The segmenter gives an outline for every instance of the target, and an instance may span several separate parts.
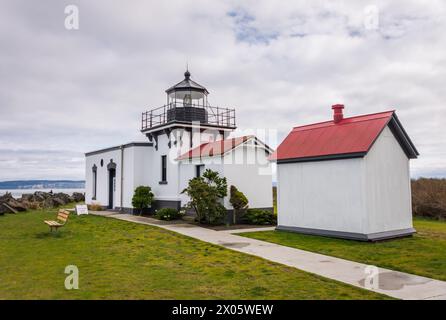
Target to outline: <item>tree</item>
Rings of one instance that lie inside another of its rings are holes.
[[[233,223],[236,224],[236,222],[237,212],[248,207],[248,200],[244,194],[235,187],[235,186],[231,185],[230,190],[230,200],[229,200],[234,209],[233,219]]]
[[[148,208],[152,204],[154,196],[149,186],[138,186],[135,190],[132,199],[132,206],[139,209],[140,216],[141,215],[144,208]]]
[[[188,195],[190,199],[188,205],[196,211],[198,222],[205,223],[216,224],[220,223],[226,211],[226,210],[222,203],[222,199],[227,195],[227,181],[225,177],[220,177],[218,173],[209,169],[207,169],[202,176],[189,180],[188,186],[181,192]]]

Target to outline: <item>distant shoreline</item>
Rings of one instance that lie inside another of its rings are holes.
[[[85,180],[16,180],[14,181],[0,181],[0,190],[28,190],[51,189],[85,189]]]
[[[14,198],[19,198],[24,194],[32,194],[38,191],[44,192],[48,192],[52,191],[54,193],[65,193],[71,195],[75,192],[85,193],[85,188],[52,188],[46,189],[0,189],[0,196],[1,196],[7,193],[11,193]]]

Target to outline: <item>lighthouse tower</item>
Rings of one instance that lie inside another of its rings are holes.
[[[191,73],[186,69],[183,80],[166,90],[166,105],[142,113],[142,125],[141,132],[146,135],[152,146],[151,162],[153,163],[154,175],[158,176],[157,169],[161,168],[160,180],[153,187],[154,191],[164,195],[165,201],[176,201],[183,187],[180,181],[180,164],[177,160],[179,156],[203,144],[226,139],[231,132],[236,129],[234,109],[212,106],[208,102],[209,91],[203,86],[191,79]]]
[[[190,70],[186,70],[183,80],[166,90],[167,99],[167,104],[161,107],[153,109],[142,114],[142,125],[141,132],[147,136],[150,142],[154,143],[155,150],[158,150],[163,144],[169,148],[175,147],[178,151],[178,155],[188,149],[193,148],[203,143],[224,139],[236,128],[235,119],[235,110],[228,108],[210,106],[208,102],[209,91],[203,86],[192,80]]]
[[[250,208],[272,208],[271,181],[270,166],[267,158],[272,151],[268,146],[254,136],[228,137],[236,128],[235,109],[211,106],[208,100],[209,91],[203,86],[192,80],[190,72],[186,70],[183,80],[166,90],[166,104],[162,106],[142,113],[141,125],[140,129],[146,141],[133,142],[86,153],[86,203],[98,203],[110,210],[132,213],[136,212],[131,199],[137,186],[149,186],[156,197],[147,213],[152,213],[161,208],[173,208],[177,210],[187,205],[189,198],[181,192],[186,188],[190,180],[201,175],[207,169],[215,171],[227,179],[228,185],[235,185],[249,198]],[[233,209],[227,196],[222,202],[229,213]]]

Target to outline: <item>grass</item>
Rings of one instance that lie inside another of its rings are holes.
[[[292,268],[209,244],[159,228],[96,216],[71,216],[66,226],[56,233],[51,234],[42,220],[55,218],[56,210],[48,211],[36,211],[0,217],[0,299],[384,299],[388,297],[324,278]],[[79,269],[79,290],[66,290],[64,286],[65,277],[64,270],[67,265],[76,265]]]
[[[446,281],[446,222],[437,221],[420,218],[414,218],[414,226],[418,233],[412,237],[404,238],[381,242],[373,243],[336,239],[317,236],[304,235],[290,232],[280,231],[272,231],[258,232],[239,234],[247,237],[262,240],[287,246],[324,254],[364,263],[392,269]]]

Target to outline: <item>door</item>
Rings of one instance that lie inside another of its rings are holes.
[[[114,169],[109,169],[109,177],[108,181],[109,185],[109,202],[108,207],[109,209],[113,209],[114,207],[114,194],[115,186],[116,170]]]

